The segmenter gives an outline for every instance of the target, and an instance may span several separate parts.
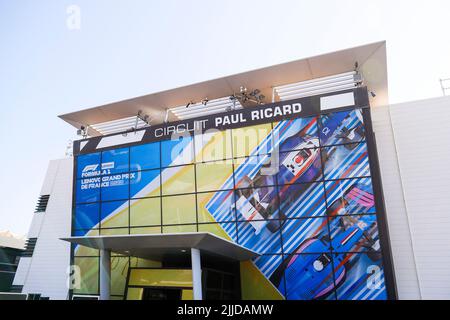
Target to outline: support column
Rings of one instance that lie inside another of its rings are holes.
[[[195,248],[191,248],[191,256],[193,284],[193,294],[194,300],[201,300],[203,299],[202,290],[202,278],[201,261],[201,257],[200,250],[199,250]]]
[[[100,300],[110,300],[111,277],[111,252],[108,250],[103,249],[101,250],[100,251]]]

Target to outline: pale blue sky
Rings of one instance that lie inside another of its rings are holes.
[[[244,71],[381,40],[387,40],[390,102],[399,102],[442,95],[438,79],[442,77],[450,77],[450,22],[448,18],[450,1],[349,1],[345,0],[285,1],[180,0],[176,1],[50,0],[0,0],[0,135],[2,179],[0,183],[0,230],[6,229],[23,234],[27,232],[49,160],[63,157],[68,140],[74,136],[74,129],[59,119],[57,115],[102,104]],[[77,31],[66,28],[66,8],[73,3],[81,8],[81,29]]]

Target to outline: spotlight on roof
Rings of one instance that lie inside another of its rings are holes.
[[[205,107],[209,101],[209,99],[207,98],[203,98],[205,99],[201,100],[201,102]]]
[[[262,93],[261,95],[261,90],[257,89],[254,89],[248,93],[247,94],[248,90],[245,86],[240,86],[240,93],[238,94],[233,94],[230,98],[231,100],[235,99],[239,101],[242,105],[251,103],[256,104],[264,104],[263,99],[264,101],[265,97]]]
[[[88,134],[88,129],[87,127],[82,125],[80,128],[80,129],[77,130],[77,134],[78,136],[82,136],[83,138],[87,138]]]

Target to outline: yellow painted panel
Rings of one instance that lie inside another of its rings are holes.
[[[127,204],[125,208],[124,208],[119,212],[113,216],[108,217],[102,220],[101,223],[101,228],[125,227],[128,227],[129,222],[128,219],[128,210],[129,208]]]
[[[130,228],[130,234],[161,234],[161,227],[132,227],[134,228]]]
[[[240,157],[249,156],[256,147],[270,134],[272,129],[270,123],[240,128],[232,130],[233,148],[233,153],[234,157]],[[267,153],[268,149],[266,150],[261,150],[260,153]]]
[[[125,235],[129,234],[129,232],[128,228],[124,228],[106,229],[102,229],[104,228],[100,229],[100,235]]]
[[[95,249],[80,245],[77,245],[76,248],[75,253],[75,257],[78,256],[91,256],[96,257],[94,256],[99,256],[99,250]],[[99,234],[99,230],[91,230],[85,235],[88,236],[98,236]]]
[[[176,225],[174,226],[164,226],[163,229],[163,233],[187,233],[196,232],[197,230],[197,226],[195,225]]]
[[[281,294],[272,284],[257,268],[251,261],[240,262],[241,289],[242,299],[245,300],[283,300],[284,298]]]
[[[191,290],[183,289],[182,291],[182,295],[181,300],[193,300],[193,290]]]
[[[228,235],[222,228],[219,223],[212,223],[210,224],[199,224],[198,226],[199,232],[209,232],[227,240],[231,240],[231,239]]]
[[[189,193],[195,192],[195,173],[193,165],[186,165],[188,166],[166,168],[162,172],[162,195],[169,195]]]
[[[197,194],[198,219],[198,223],[216,222],[216,221],[206,207],[206,205],[211,198],[217,193],[214,192],[211,192],[207,193],[201,193]]]
[[[183,195],[177,196],[163,197],[162,201],[163,215],[163,223],[164,225],[196,223],[196,206],[195,195],[191,194],[192,195]]]
[[[176,287],[192,287],[192,271],[185,269],[131,269],[130,273],[130,277],[128,285],[133,286],[139,286]]]
[[[230,159],[232,155],[231,130],[227,130],[225,131],[220,131],[210,132],[203,134],[195,136],[196,162],[214,161],[215,160]]]
[[[201,192],[204,191],[210,191],[221,190],[222,185],[228,178],[232,177],[233,171],[233,166],[231,160],[223,160],[225,161],[213,162],[209,162],[201,164],[197,164],[196,170],[197,178],[197,191]]]
[[[79,268],[80,282],[78,287],[73,290],[74,294],[94,294],[94,295],[98,294],[99,269],[99,258],[95,257],[80,258],[74,257],[74,265]]]
[[[131,201],[130,214],[130,226],[136,226],[161,225],[161,199],[158,197],[156,198],[140,199]]]
[[[125,290],[127,276],[128,272],[129,264],[129,257],[124,257],[115,256],[111,258],[111,295],[123,295]]]
[[[142,300],[143,290],[143,288],[128,288],[127,295],[127,300]]]

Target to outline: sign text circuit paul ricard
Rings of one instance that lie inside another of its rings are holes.
[[[191,122],[182,122],[171,125],[162,126],[154,129],[154,138],[162,138],[174,135],[180,135],[193,132],[203,132],[209,129],[224,129],[238,125],[242,125],[248,122],[250,126],[259,122],[268,122],[289,116],[297,116],[302,113],[302,103],[296,103],[271,106],[265,106],[262,108],[253,108],[250,110],[247,109],[229,114],[221,114],[207,118],[195,120]]]

